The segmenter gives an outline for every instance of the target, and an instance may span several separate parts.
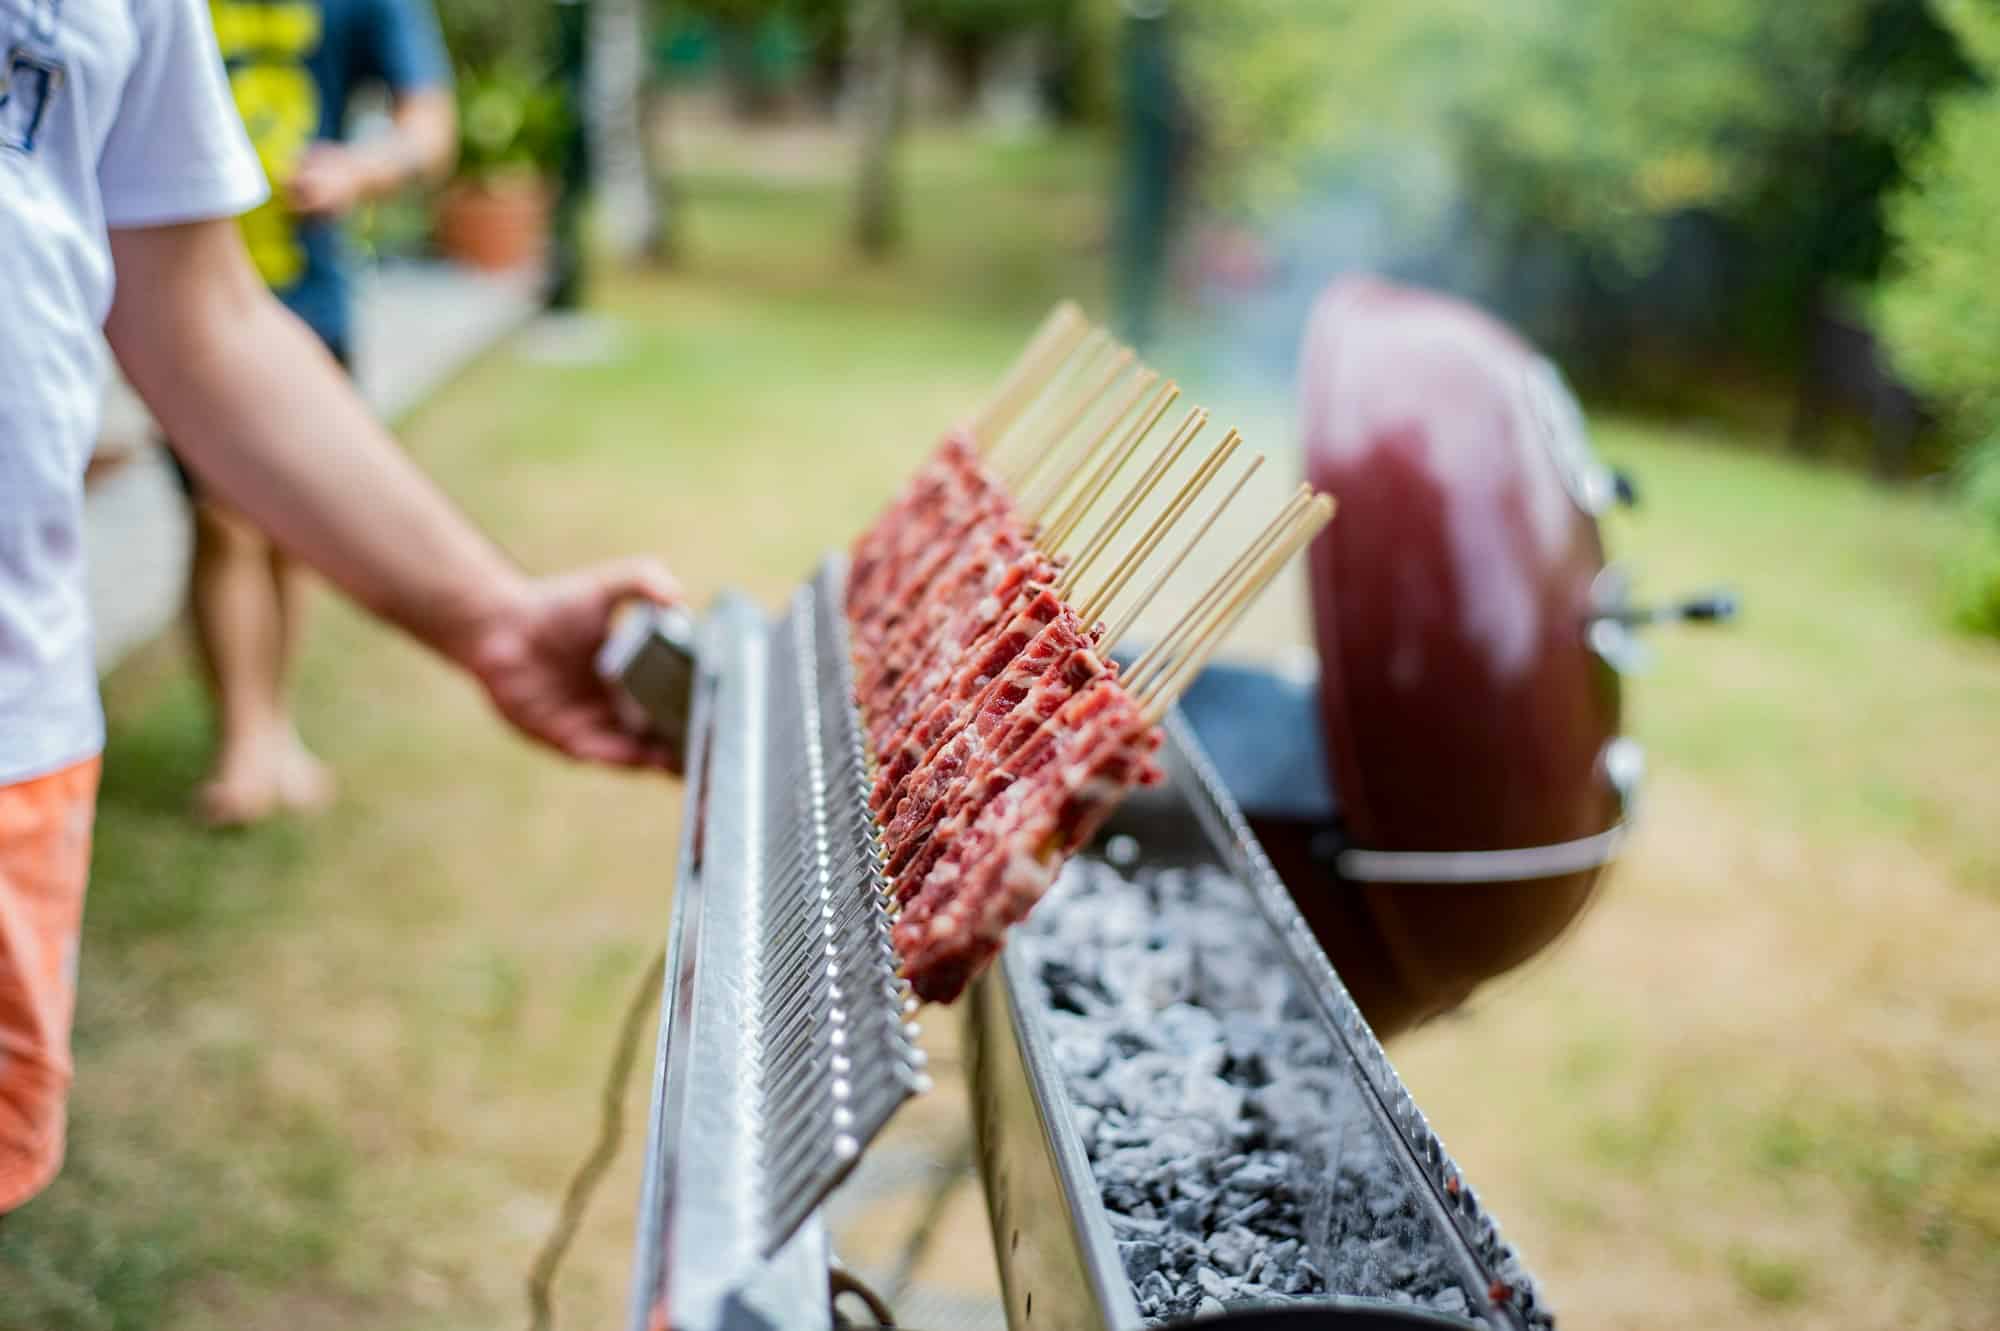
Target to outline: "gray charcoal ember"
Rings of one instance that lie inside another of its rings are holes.
[[[1354,1086],[1347,1066],[1269,936],[1245,926],[1243,888],[1215,870],[1141,870],[1131,882],[1097,860],[1077,860],[1022,930],[1087,1154],[1147,1323],[1160,1324],[1224,1308],[1334,1292],[1463,1309],[1466,1297]]]
[[[1229,1275],[1240,1276],[1247,1274],[1258,1249],[1258,1239],[1249,1230],[1239,1227],[1229,1227],[1210,1239],[1210,1251],[1216,1267]]]
[[[1271,1160],[1246,1160],[1227,1171],[1225,1182],[1231,1190],[1257,1195],[1266,1194],[1286,1183],[1290,1166]]]
[[[1161,1238],[1169,1262],[1175,1271],[1187,1274],[1191,1281],[1193,1268],[1202,1262],[1206,1251],[1203,1241],[1197,1236],[1175,1232],[1170,1232]]]
[[[1093,1078],[1103,1072],[1111,1061],[1111,1052],[1102,1038],[1090,1032],[1066,1032],[1055,1037],[1052,1042],[1052,1051],[1058,1064],[1066,1078]]]
[[[1178,1099],[1184,1070],[1180,1062],[1168,1054],[1146,1051],[1132,1054],[1108,1069],[1100,1081],[1129,1113],[1138,1114],[1151,1107],[1175,1103]]]
[[[1370,1214],[1380,1220],[1389,1220],[1397,1216],[1404,1209],[1405,1197],[1384,1189],[1369,1193],[1365,1204]]]
[[[1224,1224],[1238,1226],[1247,1226],[1261,1218],[1273,1210],[1273,1202],[1268,1198],[1258,1198],[1224,1217]]]
[[[1105,1041],[1110,1051],[1120,1058],[1129,1058],[1138,1052],[1154,1050],[1155,1046],[1149,1032],[1136,1025],[1119,1024],[1110,1028],[1105,1037]]]
[[[1065,960],[1051,957],[1043,959],[1038,973],[1052,1007],[1059,1011],[1087,1015],[1100,1011],[1114,1000],[1095,975],[1086,974]]]
[[[1119,1244],[1120,1257],[1128,1278],[1136,1283],[1159,1271],[1164,1259],[1164,1250],[1158,1242],[1142,1240]]]
[[[1295,1078],[1285,1078],[1250,1093],[1246,1098],[1246,1108],[1269,1123],[1282,1126],[1323,1122],[1326,1116],[1326,1101],[1322,1095]]]
[[[1128,1212],[1135,1207],[1144,1203],[1146,1194],[1138,1187],[1128,1184],[1101,1184],[1100,1188],[1102,1200],[1106,1206],[1114,1210]]]
[[[1101,1112],[1086,1105],[1073,1105],[1072,1118],[1080,1138],[1088,1146],[1093,1142],[1097,1135],[1103,1120]]]
[[[1218,1061],[1227,1054],[1220,1021],[1207,1010],[1184,1003],[1175,1003],[1161,1010],[1152,1021],[1151,1032],[1155,1047],[1166,1051],[1201,1060],[1213,1057]]]
[[[1214,1122],[1198,1117],[1182,1116],[1163,1124],[1154,1138],[1153,1145],[1164,1161],[1184,1162],[1175,1171],[1181,1174],[1192,1172],[1185,1166],[1198,1158],[1204,1162],[1224,1147],[1226,1140],[1225,1134]],[[1190,1107],[1192,1102],[1190,1098],[1183,1098],[1182,1107]],[[1180,1093],[1187,1097],[1187,1087],[1181,1086]],[[1203,1163],[1201,1172],[1206,1172],[1207,1166]]]
[[[1468,1315],[1470,1311],[1465,1292],[1457,1287],[1449,1287],[1430,1296],[1428,1305],[1435,1311],[1450,1315]]]
[[[1109,1152],[1096,1161],[1094,1172],[1101,1184],[1124,1184],[1143,1187],[1157,1176],[1160,1161],[1157,1155],[1147,1148],[1134,1146]]]

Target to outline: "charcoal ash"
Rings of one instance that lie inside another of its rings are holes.
[[[1027,954],[1045,1008],[1044,1019],[1127,1277],[1148,1325],[1335,1294],[1378,1298],[1468,1317],[1471,1301],[1439,1236],[1267,931],[1246,922],[1246,889],[1217,870],[1135,869],[1127,876],[1100,860],[1081,856],[1010,943]]]

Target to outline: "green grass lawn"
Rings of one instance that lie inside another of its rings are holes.
[[[1559,948],[1395,1051],[1414,1088],[1573,1326],[1990,1327],[2000,1294],[2000,999],[1985,956],[2000,924],[2000,651],[1941,629],[1940,580],[1963,531],[1951,508],[1739,448],[1694,427],[1600,421],[1600,443],[1639,474],[1647,504],[1610,533],[1652,594],[1727,580],[1744,593],[1744,621],[1718,634],[1664,633],[1660,668],[1632,689],[1634,724],[1654,760],[1642,834],[1602,901]],[[670,783],[563,767],[502,734],[472,692],[414,648],[330,605],[305,664],[304,727],[344,776],[344,801],[329,818],[218,840],[192,830],[182,810],[207,753],[199,695],[171,644],[110,681],[112,732],[85,946],[71,1163],[60,1184],[0,1229],[0,1329],[494,1327],[521,1317],[521,1279],[588,1133],[616,1014],[666,922],[678,805]],[[1054,296],[1071,291],[1101,309],[1102,165],[1085,145],[924,141],[913,156],[911,253],[891,268],[857,263],[842,243],[843,182],[802,147],[749,173],[721,152],[693,156],[685,270],[600,283],[619,347],[601,366],[554,367],[499,350],[407,424],[407,444],[523,561],[541,568],[641,549],[665,556],[699,599],[732,584],[772,601],[881,501],[940,426],[976,397]],[[628,1146],[559,1289],[561,1325],[603,1327],[621,1316],[636,1162]]]

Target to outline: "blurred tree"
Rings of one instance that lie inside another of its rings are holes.
[[[521,4],[518,0],[434,0],[443,36],[456,70],[481,74],[503,69],[548,69],[554,54],[554,8],[552,3]]]
[[[894,249],[901,237],[900,192],[896,169],[902,115],[904,27],[903,0],[855,0],[850,22],[853,51],[850,72],[854,110],[859,135],[853,228],[855,242],[864,254],[879,257]]]
[[[648,30],[651,14],[643,0],[591,0],[588,45],[590,74],[586,90],[587,118],[599,210],[599,230],[612,253],[621,259],[646,258],[669,262],[676,252],[671,181],[654,143]]]
[[[2000,10],[1986,0],[1940,0],[1940,7],[1982,76],[1981,86],[1952,97],[1943,106],[1934,140],[1916,159],[1908,184],[1892,199],[1889,224],[1898,252],[1880,298],[1883,330],[1899,365],[1948,408],[1956,430],[1968,443],[1963,469],[1968,496],[1987,524],[1987,537],[1968,567],[1960,602],[1960,617],[1972,627],[2000,635],[2000,370],[2000,221]]]
[[[1054,33],[1064,31],[1077,7],[1077,0],[905,0],[910,31],[926,36],[935,44],[949,71],[961,106],[970,107],[993,55],[1008,40],[1033,32]]]
[[[1810,330],[1802,316],[1830,284],[1872,280],[1886,251],[1879,205],[1909,149],[1927,135],[1933,99],[1968,76],[1954,37],[1933,17],[1930,0],[1830,0],[1776,5],[1757,0],[1628,0],[1597,4],[1531,0],[1410,0],[1390,6],[1355,0],[1208,0],[1197,8],[1191,61],[1209,121],[1208,192],[1230,210],[1266,211],[1331,178],[1363,175],[1388,208],[1406,212],[1413,232],[1474,221],[1506,250],[1544,250],[1553,235],[1567,248],[1574,287],[1611,315],[1637,313],[1641,327],[1593,328],[1587,341],[1618,346],[1659,325],[1632,290],[1641,277],[1672,272],[1676,242],[1705,248],[1697,266],[1719,267],[1718,248],[1736,258],[1721,327],[1695,328],[1698,344],[1717,337],[1785,364],[1795,359]]]

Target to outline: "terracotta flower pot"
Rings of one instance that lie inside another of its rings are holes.
[[[451,258],[488,271],[511,271],[540,260],[548,245],[551,203],[549,188],[540,177],[525,174],[458,179],[445,190],[438,204],[436,232],[439,248]]]

